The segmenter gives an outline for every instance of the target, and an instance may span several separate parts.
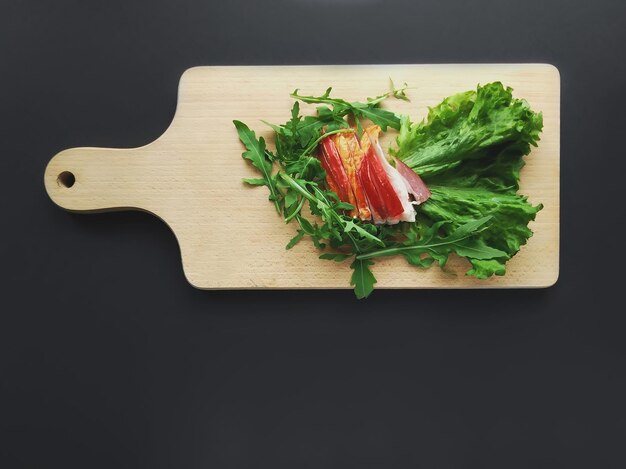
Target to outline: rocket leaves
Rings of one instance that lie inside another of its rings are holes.
[[[374,288],[374,284],[377,282],[369,267],[374,264],[372,261],[367,260],[363,260],[356,258],[350,266],[353,270],[353,275],[352,273],[350,284],[354,286],[355,295],[359,299],[367,298]]]
[[[403,255],[410,264],[423,267],[429,267],[433,261],[437,261],[441,268],[445,266],[449,255],[453,252],[463,256],[473,257],[477,259],[490,259],[505,256],[505,252],[490,247],[476,237],[492,218],[489,216],[470,221],[458,227],[445,237],[440,234],[446,222],[438,222],[428,227],[424,227],[419,224],[412,224],[407,233],[405,241],[390,245],[384,249],[355,256],[357,260],[365,260],[377,257]]]
[[[290,96],[308,104],[324,104],[329,105],[333,108],[323,107],[317,107],[318,115],[321,120],[327,120],[329,124],[334,124],[338,127],[347,127],[347,123],[342,118],[350,113],[354,119],[364,118],[371,120],[374,124],[379,125],[383,131],[387,131],[388,127],[398,130],[400,129],[400,118],[393,112],[380,108],[379,105],[382,101],[390,96],[394,96],[398,99],[407,99],[403,90],[393,90],[388,93],[381,95],[369,100],[365,103],[359,102],[348,102],[342,99],[333,98],[329,97],[332,90],[329,86],[323,95],[316,97],[299,95],[297,88]]]
[[[270,192],[269,200],[273,201],[277,211],[280,213],[280,208],[278,202],[278,193],[274,179],[272,175],[272,162],[267,152],[264,139],[261,137],[257,139],[255,133],[242,122],[235,120],[234,124],[238,132],[240,139],[247,149],[241,156],[251,162],[253,166],[257,168],[263,177],[260,179],[245,179],[244,181],[251,185],[263,185],[267,186]]]

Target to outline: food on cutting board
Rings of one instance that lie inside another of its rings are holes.
[[[337,262],[349,261],[352,271],[351,283],[358,298],[365,298],[373,291],[376,280],[371,268],[377,257],[401,255],[412,265],[427,269],[435,262],[443,269],[451,253],[466,258],[471,267],[465,274],[482,279],[505,274],[507,263],[533,235],[528,225],[543,206],[531,204],[518,190],[524,158],[537,143],[543,126],[542,114],[533,111],[525,100],[512,97],[512,90],[498,81],[447,98],[429,110],[427,118],[419,123],[380,106],[388,98],[408,100],[406,85],[362,102],[352,102],[332,97],[330,87],[320,96],[305,96],[295,90],[291,95],[294,100],[290,120],[281,125],[267,123],[274,131],[274,149],[269,149],[264,139],[239,120],[233,122],[246,149],[243,155],[259,172],[259,178],[243,179],[247,184],[268,187],[270,201],[285,222],[297,225],[297,233],[286,246],[289,250],[307,236],[321,252],[319,258]],[[396,132],[395,144],[386,153],[378,138],[385,132]],[[316,105],[315,115],[301,115],[300,103]]]

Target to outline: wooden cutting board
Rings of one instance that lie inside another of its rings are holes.
[[[110,210],[145,210],[162,219],[173,231],[179,243],[184,273],[192,286],[205,289],[282,288],[349,288],[350,269],[347,263],[339,264],[318,259],[319,254],[306,239],[288,252],[284,247],[295,233],[295,226],[284,224],[267,198],[267,189],[246,187],[241,181],[242,177],[254,177],[254,170],[240,157],[243,150],[232,123],[233,119],[242,120],[271,142],[271,133],[261,120],[278,123],[288,120],[292,103],[289,93],[298,87],[303,94],[320,94],[329,86],[333,86],[333,95],[350,100],[360,100],[387,92],[390,78],[397,84],[408,83],[411,103],[390,99],[383,106],[418,120],[426,115],[428,106],[436,105],[445,97],[495,80],[514,88],[514,96],[527,99],[533,108],[544,114],[544,129],[539,147],[533,150],[522,173],[521,190],[534,203],[542,202],[545,207],[531,225],[535,235],[507,265],[507,275],[482,281],[462,275],[469,267],[462,258],[451,259],[447,273],[436,267],[424,270],[408,266],[401,257],[377,260],[373,270],[378,280],[376,288],[465,288],[548,287],[557,281],[559,269],[559,184],[560,80],[558,70],[550,65],[538,64],[504,65],[423,65],[198,67],[187,70],[180,80],[177,110],[170,126],[162,136],[146,146],[131,149],[75,148],[62,151],[52,158],[45,171],[45,187],[51,199],[62,208],[78,212],[98,212]],[[394,132],[388,132],[383,143],[391,144]],[[302,107],[313,114],[314,107]]]

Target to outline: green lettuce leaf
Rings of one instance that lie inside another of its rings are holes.
[[[447,234],[472,221],[490,216],[490,223],[475,238],[475,245],[454,250],[458,255],[468,258],[473,268],[466,273],[482,279],[494,275],[504,275],[506,262],[518,252],[532,234],[528,225],[543,206],[530,204],[526,197],[518,194],[520,173],[524,163],[523,159],[537,143],[543,124],[542,115],[531,110],[527,101],[513,98],[512,89],[495,82],[445,99],[442,103],[431,109],[425,122],[413,124],[404,116],[397,142],[396,155],[421,176],[432,192],[431,198],[419,207],[419,211],[433,224],[442,223],[442,230]],[[493,248],[504,255],[488,258],[483,254]]]
[[[468,258],[474,268],[466,273],[483,279],[494,275],[505,275],[505,262],[514,256],[533,234],[527,224],[535,218],[537,212],[543,208],[541,204],[534,206],[527,201],[526,197],[515,194],[494,192],[480,188],[475,188],[444,186],[429,186],[432,194],[430,199],[421,206],[421,211],[435,222],[448,222],[442,228],[447,232],[481,217],[489,215],[492,219],[486,228],[477,235],[477,239],[484,245],[505,253],[503,256],[488,260],[482,259],[468,251],[456,250],[457,254]]]
[[[507,256],[505,252],[489,246],[482,239],[477,237],[488,225],[492,218],[490,215],[476,220],[470,220],[462,225],[447,229],[443,229],[447,222],[441,221],[429,226],[419,223],[411,224],[404,234],[406,241],[396,243],[383,249],[362,254],[356,256],[356,260],[365,260],[377,257],[403,255],[409,264],[427,268],[435,261],[443,268],[446,264],[449,256],[452,252],[480,260],[486,260]],[[440,236],[441,231],[448,232],[447,236]]]
[[[403,117],[400,132],[397,140],[398,148],[394,153],[406,164],[424,177],[450,170],[467,160],[480,159],[493,155],[494,151],[503,151],[509,146],[513,146],[518,154],[528,155],[531,146],[536,146],[543,124],[542,115],[534,112],[526,101],[512,98],[512,88],[505,88],[499,81],[483,86],[478,86],[477,90],[457,94],[447,98],[439,105],[430,109],[425,122],[412,124],[407,117]]]

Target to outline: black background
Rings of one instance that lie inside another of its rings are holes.
[[[626,467],[626,318],[623,305],[623,248],[617,227],[624,214],[625,4],[621,1],[419,1],[407,2],[286,0],[257,2],[225,1],[1,1],[0,6],[0,131],[2,312],[0,318],[0,467],[127,468],[235,468],[416,467],[431,468]],[[164,224],[140,212],[77,216],[56,208],[47,197],[42,182],[46,161],[61,149],[78,146],[134,147],[150,142],[163,132],[173,118],[179,76],[189,66],[218,64],[433,63],[443,62],[550,62],[560,69],[562,80],[562,178],[561,273],[557,286],[544,290],[504,291],[376,291],[368,301],[356,302],[351,292],[205,292],[192,289],[185,281],[174,236]]]

